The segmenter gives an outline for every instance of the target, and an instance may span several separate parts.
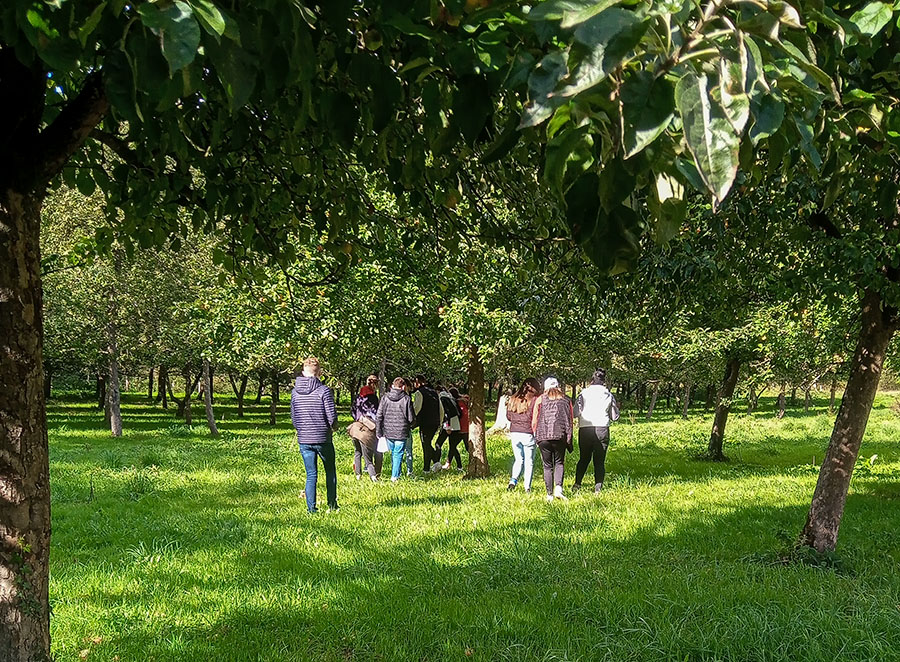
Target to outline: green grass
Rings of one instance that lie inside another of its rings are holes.
[[[820,461],[833,421],[819,401],[808,416],[797,412],[775,421],[770,398],[760,414],[732,416],[726,441],[729,464],[695,460],[705,446],[711,417],[698,411],[687,421],[663,413],[651,423],[623,420],[613,430],[606,488],[599,498],[581,493],[567,503],[545,504],[539,465],[533,495],[504,492],[512,456],[504,437],[490,439],[491,479],[469,482],[450,472],[397,484],[357,482],[352,475],[350,441],[337,436],[340,512],[306,515],[302,464],[286,415],[275,429],[265,425],[267,409],[259,406],[240,421],[231,402],[217,408],[224,434],[217,441],[132,397],[125,408],[125,437],[114,441],[102,427],[102,417],[86,404],[59,401],[50,407],[53,544],[51,564],[52,646],[56,660],[255,661],[302,660],[585,660],[900,660],[900,417],[892,409],[896,394],[880,394],[862,453],[879,458],[855,474],[841,532],[837,568],[782,561],[803,522],[817,475],[812,460]],[[574,457],[567,460],[566,489],[572,483]]]

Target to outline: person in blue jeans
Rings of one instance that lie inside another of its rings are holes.
[[[390,391],[381,399],[376,419],[376,434],[378,438],[386,437],[392,458],[392,482],[396,482],[400,477],[405,450],[411,436],[411,430],[415,421],[414,409],[410,395],[405,390],[405,381],[401,376],[393,381]]]
[[[309,357],[304,361],[301,374],[296,377],[294,387],[291,393],[291,420],[297,432],[298,444],[305,467],[306,477],[305,496],[309,513],[317,513],[316,496],[318,471],[317,460],[321,459],[325,471],[327,500],[329,510],[337,511],[337,482],[335,462],[335,451],[332,438],[332,431],[337,419],[333,391],[320,381],[321,369],[319,361],[314,357]]]

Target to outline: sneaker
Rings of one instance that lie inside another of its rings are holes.
[[[597,483],[594,489],[594,493],[597,494],[601,492],[603,485],[603,483]]]
[[[506,489],[510,492],[515,490],[517,484],[514,482],[510,482],[507,487]]]
[[[568,498],[564,496],[563,491],[561,486],[557,485],[554,489],[553,497],[554,497],[563,501],[568,501]]]
[[[554,498],[552,494],[548,494],[546,497],[546,499],[548,503],[552,503]]]
[[[572,486],[572,491],[575,492],[579,491],[581,489],[582,485],[579,483],[574,483]]]
[[[371,476],[371,481],[374,483],[378,482],[378,481],[377,477],[373,476]]]
[[[446,470],[450,468],[450,466],[451,466],[449,462],[447,462],[442,465],[442,469]]]
[[[318,509],[316,508],[312,508],[314,509],[308,509],[308,514],[314,514],[318,513]]]
[[[357,474],[355,475],[356,479],[356,480],[360,480],[362,476],[360,475],[362,474]]]
[[[532,489],[528,488],[524,490],[525,494],[531,494],[531,490]]]
[[[440,462],[436,462],[432,465],[431,469],[432,473],[436,473],[440,471],[443,467],[441,463]]]
[[[335,504],[328,506],[328,511],[332,513],[336,513],[340,511],[340,507],[336,504]]]
[[[395,483],[399,481],[399,477],[392,477],[391,480],[392,483]]]

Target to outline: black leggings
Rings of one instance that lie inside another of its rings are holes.
[[[461,442],[463,442],[468,452],[468,434],[460,432],[451,432],[449,436],[450,443],[447,462],[449,464],[453,462],[454,456],[456,459],[458,469],[462,467],[462,461],[460,452],[458,447]]]
[[[538,446],[540,450],[543,466],[543,471],[546,489],[548,495],[553,495],[554,486],[562,486],[564,473],[564,459],[567,448],[567,444],[565,439],[538,442]]]
[[[438,453],[432,445],[432,442],[437,432],[437,428],[426,428],[420,426],[419,430],[423,454],[423,471],[426,472],[430,470],[432,465],[435,461],[439,461],[440,457]]]
[[[579,458],[576,469],[575,484],[580,485],[588,466],[593,458],[595,485],[603,484],[605,477],[605,461],[609,443],[609,427],[580,427],[579,432]]]

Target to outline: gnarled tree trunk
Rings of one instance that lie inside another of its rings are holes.
[[[149,369],[148,392],[148,400],[152,403],[154,399],[154,386],[155,382],[154,375],[155,372],[153,366]]]
[[[731,402],[738,378],[740,363],[738,359],[732,357],[727,361],[726,373],[718,393],[718,397],[708,449],[709,458],[720,462],[726,459],[723,453],[723,444],[727,420],[730,410]]]
[[[278,373],[273,370],[270,377],[271,383],[270,414],[269,424],[273,426],[277,424],[277,406],[280,398],[278,378]]]
[[[683,399],[682,418],[687,420],[689,413],[689,408],[691,400],[691,383],[687,382],[684,386]]]
[[[859,337],[850,368],[850,373],[825,457],[822,464],[806,522],[801,534],[801,542],[821,552],[834,551],[853,471],[880,379],[886,350],[897,327],[896,312],[891,309],[882,310],[883,301],[878,293],[866,291],[862,299],[862,322]]]
[[[467,466],[466,477],[471,478],[487,477],[491,474],[486,451],[484,369],[477,346],[470,346],[467,370],[467,378],[470,386],[469,431],[470,443],[472,450]]]
[[[50,495],[47,434],[42,363],[42,293],[39,240],[40,199],[6,189],[0,191],[0,354],[0,660],[6,662],[49,661],[49,613],[48,592],[50,528]]]
[[[107,343],[107,355],[109,375],[109,385],[107,391],[107,411],[111,433],[113,437],[121,437],[122,433],[121,400],[121,394],[119,374],[119,356],[117,338],[118,301],[116,295],[116,278],[112,278],[113,282],[109,285],[107,312],[106,337]],[[118,276],[120,269],[120,257],[116,254],[113,259],[114,263],[114,275]]]
[[[653,385],[649,404],[646,416],[646,420],[650,421],[658,398],[659,388],[659,382],[654,382]]]
[[[185,366],[183,370],[183,375],[185,386],[185,395],[183,400],[179,405],[186,424],[188,426],[192,425],[192,420],[191,399],[190,395],[193,389],[193,384],[189,367]]]
[[[203,363],[204,402],[207,420],[211,436],[218,436],[219,432],[216,423],[212,404],[212,371],[208,359],[204,358]],[[190,405],[189,398],[187,398],[186,411]]]
[[[236,381],[233,374],[229,372],[229,380],[237,400],[237,414],[238,418],[244,418],[244,398],[246,391],[249,376],[245,374],[240,376],[240,382]]]
[[[778,410],[776,415],[778,419],[782,419],[784,417],[786,409],[786,385],[782,383],[779,393],[777,401]]]

